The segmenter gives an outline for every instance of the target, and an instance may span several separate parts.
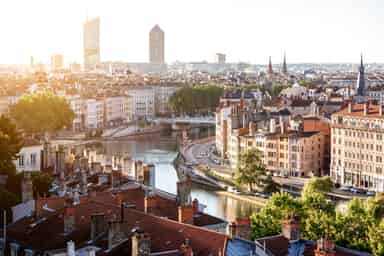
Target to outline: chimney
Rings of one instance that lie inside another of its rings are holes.
[[[88,191],[87,184],[88,186],[87,181],[87,175],[86,171],[82,170],[81,173],[80,187],[80,191],[82,194],[86,194]]]
[[[72,205],[67,205],[64,209],[64,214],[63,219],[64,217],[64,234],[69,234],[75,230],[75,207],[71,204]]]
[[[75,249],[75,245],[73,241],[68,241],[67,244],[67,254],[65,255],[70,256],[76,256]]]
[[[108,224],[108,249],[111,249],[118,245],[123,241],[126,239],[126,235],[121,231],[121,222],[119,221],[110,221]]]
[[[233,239],[236,235],[237,237],[236,231],[237,233],[237,227],[235,222],[230,222],[229,224],[228,222],[227,229],[227,235],[228,235],[230,239]]]
[[[146,214],[153,213],[153,212],[156,207],[156,202],[157,204],[156,197],[157,196],[151,195],[150,196],[146,196],[144,199],[144,210]]]
[[[187,238],[182,244],[180,248],[181,255],[184,256],[193,256],[193,252],[192,248],[190,244],[190,240]]]
[[[153,188],[155,187],[155,166],[152,164],[148,164],[143,167],[143,184],[146,186]]]
[[[95,248],[91,247],[88,247],[86,250],[87,256],[96,256],[96,253]]]
[[[192,203],[193,209],[193,213],[196,214],[199,212],[199,202],[197,198],[195,198]]]
[[[177,182],[177,198],[180,206],[186,206],[191,204],[191,181],[189,176],[187,176],[186,179],[181,181]]]
[[[179,206],[178,209],[178,219],[179,223],[191,224],[192,226],[194,223],[194,210],[192,205],[185,205],[183,206]]]
[[[119,171],[111,171],[111,187],[114,188],[118,187],[120,184],[121,176],[121,172]]]
[[[290,242],[294,242],[300,239],[300,220],[299,216],[295,216],[293,217],[289,217],[285,220],[283,222],[282,226],[282,230],[283,236],[287,238]]]
[[[369,103],[367,102],[363,104],[363,112],[364,116],[368,115],[369,111]]]
[[[115,202],[115,206],[117,207],[121,207],[121,206],[123,202],[122,195],[120,191],[118,191],[114,194]]]
[[[352,113],[352,110],[353,106],[351,100],[348,104],[348,113]]]
[[[250,219],[245,217],[246,218],[237,218],[235,222],[236,226],[236,236],[244,239],[249,240],[251,236],[251,226]]]
[[[106,232],[107,228],[107,224],[106,220],[105,215],[104,213],[99,213],[97,214],[92,214],[91,217],[91,240],[94,241],[96,240],[102,235]]]
[[[275,133],[276,131],[276,120],[272,118],[271,120],[270,118],[270,133]]]
[[[255,134],[255,125],[252,121],[250,122],[249,123],[249,134],[250,136],[254,136]]]
[[[146,233],[138,232],[136,232],[132,237],[132,251],[131,255],[134,256],[149,256],[151,253],[151,242],[150,235]]]
[[[24,172],[23,175],[23,179],[21,184],[22,194],[22,202],[27,202],[31,200],[33,200],[33,186],[30,174],[29,172]]]
[[[330,239],[326,234],[326,236],[322,238],[317,241],[317,247],[315,251],[315,256],[334,256],[336,255],[335,250],[335,245],[332,239]]]

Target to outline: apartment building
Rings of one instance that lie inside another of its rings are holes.
[[[108,97],[104,99],[105,109],[104,115],[105,121],[105,126],[115,126],[120,125],[126,121],[126,116],[124,110],[124,108],[125,96],[116,96],[112,97]]]
[[[347,185],[372,190],[379,192],[384,192],[384,177],[383,173],[384,165],[384,155],[383,151],[384,143],[384,118],[382,105],[375,105],[368,103],[357,104],[349,103],[347,106],[332,115],[331,132],[331,177],[335,183],[342,185]]]
[[[104,127],[104,101],[100,99],[85,99],[85,104],[84,121],[84,125],[86,129],[99,129]]]
[[[9,113],[9,107],[14,104],[16,104],[19,98],[19,96],[0,96],[0,115],[8,115]]]
[[[155,88],[154,86],[155,94],[155,112],[157,116],[160,116],[169,115],[172,113],[172,109],[171,109],[169,104],[168,103],[170,97],[179,89],[178,87],[168,86],[156,86]]]
[[[124,102],[124,109],[126,113],[126,117],[128,121],[143,119],[149,120],[155,118],[155,89],[151,87],[135,87],[137,88],[132,88],[127,91],[127,96]]]
[[[68,95],[65,97],[75,115],[75,116],[72,122],[72,127],[73,131],[79,131],[83,129],[83,123],[84,125],[83,118],[83,99],[79,96],[81,95]]]
[[[241,154],[252,148],[256,148],[260,152],[261,158],[267,170],[276,173],[292,176],[308,176],[319,175],[323,173],[323,166],[325,139],[324,135],[318,131],[288,130],[287,124],[281,120],[278,125],[276,119],[270,119],[270,126],[263,129],[256,130],[255,124],[251,122],[248,128],[239,129],[233,133],[231,140],[230,151],[230,160],[232,168],[236,168]]]

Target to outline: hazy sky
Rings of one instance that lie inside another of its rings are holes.
[[[90,0],[1,0],[0,9],[0,63],[28,63],[30,55],[47,63],[53,53],[63,53],[66,62],[73,61],[82,62],[82,26],[88,12],[88,17],[101,16],[101,60],[118,60],[134,62],[143,62],[148,60],[148,32],[157,23],[165,32],[165,57],[167,62],[178,61],[198,61],[203,60],[212,61],[215,52],[224,52],[229,62],[245,61],[255,63],[266,63],[270,54],[274,63],[281,62],[285,50],[288,62],[358,62],[360,53],[364,53],[366,62],[384,62],[384,0],[378,0]]]

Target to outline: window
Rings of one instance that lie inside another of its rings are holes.
[[[24,155],[21,154],[19,157],[19,166],[24,166]]]
[[[36,166],[36,154],[34,153],[33,152],[30,156],[30,162],[32,167]]]
[[[376,156],[376,162],[381,163],[382,161],[382,157],[380,156]]]

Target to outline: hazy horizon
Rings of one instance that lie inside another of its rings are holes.
[[[382,33],[384,2],[377,0],[360,1],[356,0],[322,1],[306,0],[263,0],[259,1],[245,0],[220,0],[203,1],[169,0],[165,1],[153,0],[129,1],[117,0],[83,1],[15,0],[2,3],[0,20],[2,35],[2,46],[0,50],[0,64],[28,64],[32,55],[38,61],[49,63],[51,54],[63,54],[66,63],[74,61],[82,63],[83,39],[83,24],[88,14],[89,19],[99,15],[101,23],[101,61],[148,62],[148,32],[156,23],[165,31],[165,59],[168,64],[177,61],[213,61],[214,52],[226,53],[228,62],[247,62],[255,64],[266,64],[270,55],[274,64],[281,63],[285,51],[288,63],[358,63],[362,51],[365,63],[384,63],[384,55],[382,48],[384,37]]]

